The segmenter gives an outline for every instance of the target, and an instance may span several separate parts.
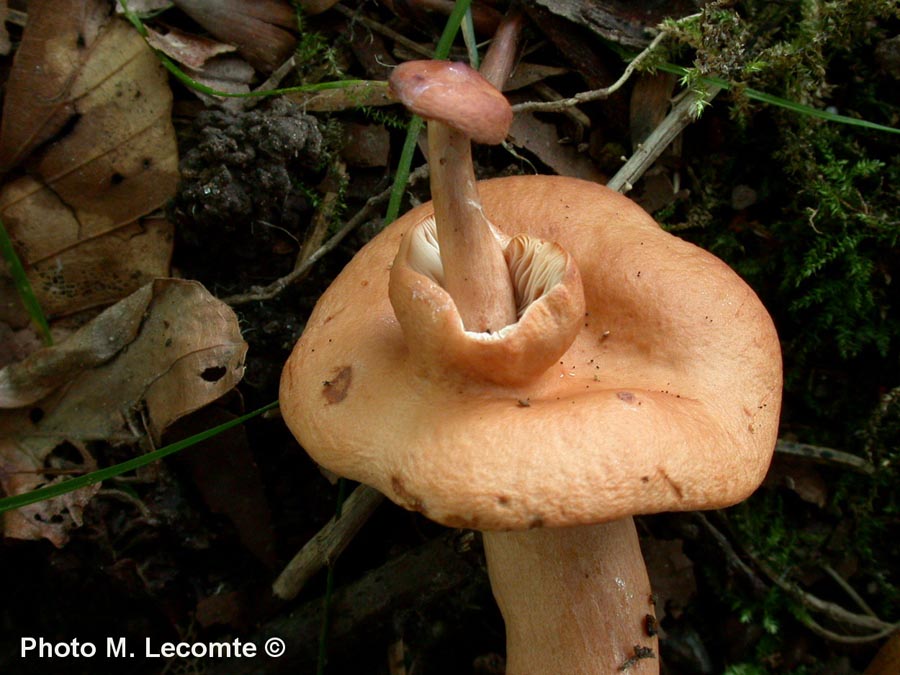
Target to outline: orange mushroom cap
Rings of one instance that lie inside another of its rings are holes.
[[[597,523],[637,514],[724,507],[746,498],[763,480],[775,443],[781,396],[781,351],[772,321],[753,291],[725,264],[707,252],[663,231],[638,205],[605,187],[570,178],[532,176],[495,179],[478,183],[487,218],[508,238],[523,233],[561,245],[555,269],[515,324],[494,335],[465,332],[449,296],[440,289],[439,272],[409,253],[414,238],[427,239],[421,228],[432,215],[430,202],[407,213],[362,249],[320,299],[283,372],[280,401],[286,423],[315,460],[336,473],[372,485],[399,504],[447,525],[491,530]],[[533,322],[569,336],[537,346],[522,333],[540,334]]]

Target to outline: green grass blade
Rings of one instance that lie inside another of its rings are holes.
[[[471,0],[457,0],[451,13],[448,18],[441,36],[435,48],[434,55],[434,59],[445,59],[449,56],[450,50],[463,20],[471,5]]]
[[[477,38],[475,33],[474,22],[471,7],[465,14],[461,26],[461,30],[466,48],[470,66],[477,71],[480,67],[480,59],[477,46]]]
[[[226,92],[212,88],[195,80],[181,70],[169,57],[157,51],[158,57],[165,68],[181,82],[190,88],[202,93],[213,96],[231,98],[253,98],[274,96],[293,93],[313,93],[327,90],[357,87],[364,87],[374,89],[387,89],[387,83],[383,81],[354,79],[334,81],[257,91],[243,92]]]
[[[178,80],[188,87],[201,93],[213,96],[229,98],[253,98],[273,96],[294,93],[311,93],[334,89],[357,87],[369,87],[375,89],[383,89],[387,86],[386,82],[367,80],[343,80],[267,90],[246,92],[229,92],[218,90],[203,84],[193,79],[165,54],[151,47],[163,66]],[[129,9],[127,0],[119,0],[125,16],[145,40],[148,36],[148,32],[140,16]]]
[[[419,116],[413,116],[408,125],[405,139],[395,174],[390,197],[384,220],[385,225],[389,224],[395,220],[399,214],[403,197],[405,193],[413,156],[416,148],[416,143],[424,122]],[[471,0],[457,0],[433,54],[435,59],[446,59],[463,20],[470,8]]]
[[[88,486],[118,476],[149,464],[197,444],[227,430],[237,426],[277,406],[279,402],[275,401],[249,413],[154,451],[112,466],[25,493],[0,499],[0,513],[59,496],[80,488]]]
[[[20,298],[32,321],[42,336],[45,345],[50,346],[53,342],[48,323],[38,300],[34,293],[23,266],[13,246],[2,219],[0,219],[0,254],[6,262]]]
[[[900,134],[900,129],[827,111],[803,104],[747,87],[741,91],[750,99],[789,110],[796,113],[834,123],[838,123],[861,128],[865,128],[885,133]],[[689,72],[687,68],[669,63],[655,65],[656,69],[672,74],[683,76]],[[714,85],[729,90],[733,88],[730,82],[722,78],[707,76],[698,78],[701,82]]]
[[[327,664],[327,650],[328,630],[330,625],[331,609],[335,581],[334,566],[334,560],[328,566],[325,591],[323,601],[323,615],[319,633],[318,644],[316,675],[324,675]],[[347,498],[348,482],[346,478],[339,478],[337,485],[337,496],[335,510],[335,520],[339,519],[342,514],[343,506]]]
[[[415,152],[418,137],[424,124],[423,118],[414,115],[408,125],[404,142],[396,170],[391,193],[384,220],[386,226],[395,220],[399,214],[403,197],[405,193],[413,156]]]

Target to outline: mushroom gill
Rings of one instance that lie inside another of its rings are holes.
[[[498,240],[505,245],[504,254],[515,293],[517,319],[521,319],[528,308],[545,296],[557,285],[564,282],[568,259],[566,251],[558,244],[525,234],[519,234],[512,238],[495,231]],[[444,288],[444,270],[438,238],[435,218],[432,214],[409,232],[410,242],[407,259],[408,267]],[[514,323],[496,332],[482,334],[497,338],[513,329]]]
[[[515,322],[493,332],[466,330],[453,298],[443,284],[444,271],[434,217],[429,215],[412,228],[404,238],[391,269],[389,294],[393,308],[413,360],[427,366],[427,371],[442,370],[448,375],[505,385],[522,384],[542,375],[564,354],[576,338],[584,313],[584,297],[581,278],[574,260],[561,246],[524,234],[510,238],[494,230],[499,242],[505,246],[504,255],[515,293],[517,317]]]
[[[510,241],[505,250],[505,256],[514,287],[519,319],[530,306],[544,296],[555,286],[563,281],[566,268],[567,256],[566,251],[557,244],[524,234],[519,234]]]

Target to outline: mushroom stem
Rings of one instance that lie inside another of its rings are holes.
[[[479,71],[486,80],[499,90],[503,91],[504,86],[513,70],[518,52],[519,40],[524,27],[524,16],[521,11],[513,7],[503,18],[495,33],[490,46],[483,60]]]
[[[428,139],[432,197],[444,275],[444,286],[456,304],[465,329],[477,332],[495,332],[517,320],[515,293],[499,238],[484,213],[476,185],[469,137],[441,122],[428,121]]]
[[[545,675],[549,673],[565,673],[569,675],[613,675],[621,671],[633,675],[659,675],[657,638],[648,634],[646,616],[654,614],[649,583],[632,517],[603,524],[562,528],[537,528],[532,530],[507,532],[487,531],[483,535],[493,592],[505,620],[507,641],[506,675]]]

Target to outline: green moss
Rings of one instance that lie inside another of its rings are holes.
[[[755,288],[774,317],[784,346],[786,387],[782,433],[864,455],[878,468],[873,476],[820,468],[829,494],[824,509],[805,502],[788,489],[768,487],[729,513],[737,540],[787,581],[818,579],[848,610],[856,607],[822,572],[822,565],[855,562],[849,582],[885,621],[900,618],[900,495],[900,388],[879,402],[879,394],[900,384],[900,294],[895,290],[900,269],[900,140],[894,135],[830,124],[793,111],[766,107],[741,95],[747,86],[822,110],[832,105],[842,115],[900,127],[900,94],[897,81],[878,67],[875,55],[879,45],[897,32],[900,7],[895,0],[765,2],[710,2],[696,19],[669,26],[680,42],[669,60],[693,64],[683,84],[693,87],[703,75],[726,78],[733,88],[718,99],[712,114],[686,134],[682,183],[691,194],[656,215],[668,229],[703,246],[728,262]],[[785,633],[793,633],[811,618],[805,608],[771,583],[769,593],[753,598],[722,582],[737,617],[764,628],[753,661],[730,665],[726,675],[758,675],[789,672],[765,665],[783,649]],[[736,186],[751,187],[757,198],[751,205],[732,206],[731,194]],[[728,97],[727,117],[719,101]]]

